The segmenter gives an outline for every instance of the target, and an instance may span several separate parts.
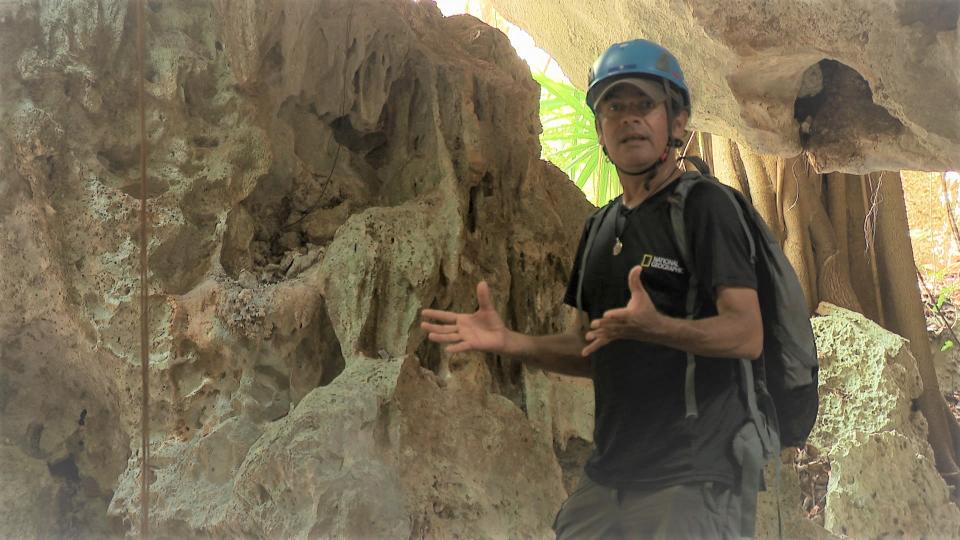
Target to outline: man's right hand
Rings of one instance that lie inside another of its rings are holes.
[[[503,353],[509,332],[493,305],[489,287],[484,280],[477,284],[478,310],[472,314],[465,314],[439,310],[425,309],[421,312],[421,328],[429,333],[428,338],[432,342],[450,344],[444,349],[449,353],[457,353],[475,351]]]

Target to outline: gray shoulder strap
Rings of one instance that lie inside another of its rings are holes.
[[[670,219],[676,240],[677,247],[692,276],[692,260],[690,260],[690,252],[686,240],[684,214],[686,200],[694,186],[702,182],[719,182],[695,173],[686,173],[678,180],[678,184],[671,199]],[[726,188],[721,186],[721,190],[728,198],[734,208],[749,245],[749,250],[752,262],[756,262],[756,247],[754,238],[740,204],[736,197]]]
[[[669,198],[670,204],[670,218],[676,245],[684,264],[688,269],[691,280],[697,279],[692,271],[693,267],[689,249],[686,240],[684,213],[686,199],[694,185],[706,179],[695,173],[686,173],[679,178],[678,184]]]
[[[693,319],[697,310],[698,288],[698,280],[687,243],[685,230],[684,211],[686,199],[693,186],[705,179],[695,172],[682,175],[669,199],[670,205],[670,219],[675,239],[675,243],[688,273],[688,287],[685,306],[686,319]],[[689,418],[695,418],[699,416],[698,406],[696,401],[695,380],[696,361],[693,353],[687,352],[684,388],[685,416]]]
[[[756,263],[757,252],[754,237],[748,224],[740,203],[737,198],[729,189],[723,188],[721,191],[728,197],[734,207],[746,237],[749,245],[750,259],[752,264]]]
[[[693,319],[697,310],[699,283],[687,240],[684,211],[687,198],[692,189],[701,182],[717,181],[697,173],[686,173],[677,181],[679,182],[670,198],[670,219],[677,248],[689,275],[686,299],[686,318]],[[687,352],[687,363],[685,381],[685,404],[687,417],[698,417],[698,411],[695,392],[695,355]],[[721,186],[721,191],[728,197],[735,210],[748,242],[751,263],[756,263],[756,247],[754,239],[739,202],[727,188]],[[744,379],[744,385],[751,408],[751,418],[758,419],[755,394],[751,371],[749,379]]]

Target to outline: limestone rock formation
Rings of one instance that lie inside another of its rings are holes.
[[[685,71],[694,100],[693,128],[742,142],[760,152],[792,157],[805,150],[818,170],[857,173],[905,169],[941,171],[960,168],[960,5],[954,0],[872,0],[805,2],[758,0],[729,1],[697,0],[666,2],[651,0],[606,0],[531,2],[524,0],[484,0],[506,18],[531,34],[539,46],[553,55],[573,82],[582,88],[592,61],[611,43],[642,37],[660,42],[677,55]]]
[[[4,535],[14,538],[43,538],[52,536],[58,529],[57,516],[48,510],[57,507],[59,489],[59,483],[44,462],[26,455],[20,448],[5,443],[0,449],[0,459],[4,461],[3,472],[4,487],[0,492],[0,521]]]
[[[151,527],[160,536],[544,537],[565,492],[551,434],[567,431],[544,413],[525,411],[526,376],[519,363],[475,354],[449,359],[416,326],[421,307],[473,310],[475,283],[487,279],[505,318],[514,328],[548,333],[564,326],[561,300],[570,263],[589,204],[560,171],[539,159],[538,87],[504,35],[470,17],[444,18],[433,4],[395,0],[331,0],[323,2],[146,2],[146,111],[149,186]],[[124,0],[95,2],[19,2],[0,5],[0,297],[0,385],[2,501],[0,531],[23,536],[116,536],[139,523],[139,441],[138,126],[134,13]]]
[[[847,538],[915,537],[950,538],[960,536],[960,512],[952,500],[947,486],[936,470],[931,449],[926,437],[926,421],[912,405],[922,388],[915,362],[904,339],[883,329],[859,314],[823,302],[812,321],[820,360],[820,408],[817,421],[809,441],[827,462],[829,467],[824,528],[807,519],[801,511],[801,489],[794,463],[796,449],[784,449],[779,477],[773,464],[768,464],[765,474],[768,491],[761,493],[758,502],[757,538],[779,538],[781,526],[785,538]]]
[[[861,315],[825,304],[818,310],[825,315],[813,320],[821,362],[820,380],[821,412],[809,441],[829,457],[831,469],[826,511],[826,528],[835,533],[860,537],[906,536],[950,538],[960,536],[960,510],[952,503],[948,488],[936,470],[931,449],[926,439],[926,425],[921,415],[912,409],[912,402],[922,391],[915,363],[903,339],[887,332]]]
[[[551,520],[577,475],[592,439],[591,387],[526,370],[516,361],[472,353],[450,357],[426,341],[416,324],[421,307],[472,311],[476,281],[488,280],[501,313],[512,328],[538,334],[561,331],[569,314],[560,304],[574,249],[590,205],[559,170],[538,159],[537,86],[502,34],[470,17],[443,18],[433,4],[394,0],[326,0],[322,2],[183,2],[147,2],[146,43],[149,257],[151,524],[154,535],[172,537],[548,537]],[[140,515],[140,439],[138,173],[139,152],[134,15],[126,1],[50,2],[25,0],[0,4],[0,534],[20,537],[117,537],[136,529]],[[821,321],[820,340],[842,340],[824,370],[825,414],[816,435],[837,469],[829,528],[863,533],[956,534],[956,509],[947,505],[909,401],[919,389],[907,360],[885,361],[897,341],[880,337],[870,351],[856,346],[865,324],[838,316]],[[726,120],[751,140],[769,136],[770,148],[793,149],[799,143],[778,131],[790,122],[783,91],[759,107],[749,86],[742,120],[726,89],[703,78],[694,91],[706,97],[702,126]],[[880,101],[906,128],[896,147],[907,160],[922,160],[957,140],[929,126],[915,106],[898,105],[901,88],[894,76]],[[892,479],[928,490],[881,517],[861,510]],[[891,143],[885,138],[845,162],[852,168],[874,165]],[[867,469],[881,452],[908,466],[889,479]],[[858,401],[857,431],[841,421],[842,399]],[[770,89],[800,84],[793,73],[771,73]],[[853,355],[873,353],[866,375],[850,371]],[[732,66],[727,44],[700,60]],[[946,27],[928,49],[945,48],[956,31]],[[775,49],[763,50],[744,71],[777,58]],[[801,52],[789,68],[816,64],[818,57]],[[818,86],[815,70],[804,80],[810,92]]]

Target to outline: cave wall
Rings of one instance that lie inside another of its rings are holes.
[[[514,360],[477,354],[447,357],[416,328],[421,307],[472,311],[476,281],[489,281],[498,307],[510,327],[535,334],[560,331],[570,313],[559,305],[588,202],[560,171],[539,159],[538,88],[503,34],[468,16],[443,18],[433,4],[400,1],[222,2],[147,1],[146,70],[150,234],[151,526],[159,536],[516,537],[549,537],[552,517],[574,484],[592,440],[591,386],[527,370]],[[139,153],[134,12],[123,0],[93,2],[22,2],[0,4],[0,296],[0,531],[13,537],[120,536],[136,529],[139,519],[140,441],[138,173]],[[742,4],[718,14],[705,5],[673,3],[670,13],[649,11],[639,26],[636,5],[610,3],[569,13],[560,4],[541,6],[583,55],[581,74],[600,48],[593,38],[645,27],[693,65],[730,69],[719,78],[691,69],[699,128],[741,136],[769,152],[811,151],[820,168],[851,170],[908,162],[915,168],[944,168],[957,137],[932,129],[892,82],[882,94],[875,81],[896,55],[868,70],[842,42],[835,52],[812,51],[814,38],[791,37],[787,48],[764,32],[739,37],[737,24],[713,24],[739,12],[744,24],[786,25],[790,6]],[[892,28],[937,38],[909,50],[949,76],[942,53],[957,39],[949,8],[935,21],[902,5],[895,25],[883,5],[862,20],[872,41],[887,42]],[[839,139],[829,139],[835,107],[859,110],[870,112]],[[812,114],[805,143],[795,116],[798,95]],[[832,524],[864,527],[853,502]],[[677,13],[712,21],[709,32],[671,18]],[[799,28],[828,35],[833,19]],[[932,86],[950,105],[957,89]],[[877,108],[901,124],[896,138],[882,130],[893,125]],[[940,496],[941,488],[925,468],[919,473]],[[695,56],[680,43],[706,43]]]
[[[530,33],[540,47],[551,53],[574,84],[584,89],[588,70],[596,57],[612,43],[641,37],[661,43],[678,57],[694,97],[691,127],[747,144],[760,153],[792,157],[804,150],[818,172],[839,171],[858,174],[901,169],[940,171],[960,168],[960,4],[953,0],[872,0],[804,2],[760,0],[670,0],[606,0],[529,2],[524,0],[484,0],[508,20]]]
[[[528,377],[518,362],[476,354],[449,359],[416,328],[420,308],[473,310],[475,283],[487,279],[505,320],[526,331],[547,332],[563,328],[567,314],[559,305],[579,231],[591,205],[560,171],[539,159],[538,87],[504,35],[471,17],[443,18],[435,5],[401,0],[333,0],[322,2],[147,2],[145,55],[149,241],[151,524],[157,534],[178,537],[203,535],[376,537],[543,536],[566,493],[553,442],[554,422],[546,411],[526,416]],[[140,433],[138,236],[139,152],[134,5],[121,0],[95,2],[19,2],[0,5],[0,269],[0,398],[3,488],[0,530],[17,537],[118,536],[139,524]],[[551,382],[541,383],[543,403],[550,403]]]

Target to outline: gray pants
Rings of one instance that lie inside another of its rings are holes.
[[[714,539],[739,538],[740,500],[728,487],[712,483],[684,484],[653,491],[608,488],[595,483],[584,474],[579,486],[563,504],[555,520],[554,527],[558,540],[605,539],[609,538],[628,539],[638,538],[663,539]]]

